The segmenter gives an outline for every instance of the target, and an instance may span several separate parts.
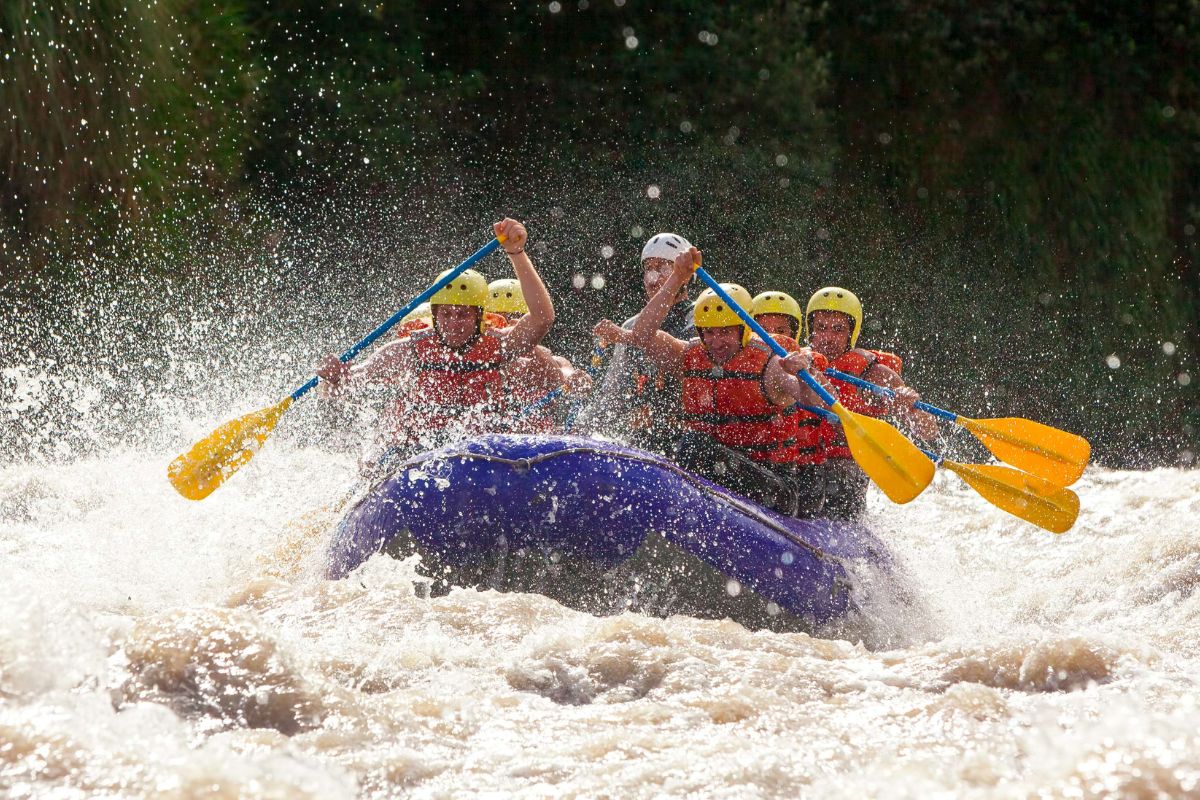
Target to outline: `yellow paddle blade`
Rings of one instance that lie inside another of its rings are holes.
[[[935,471],[934,463],[902,434],[886,422],[849,411],[838,402],[831,407],[841,421],[845,437],[856,463],[883,491],[894,502],[900,504],[909,502],[921,493],[932,481]]]
[[[1000,465],[965,464],[943,461],[943,465],[954,472],[983,497],[998,508],[1054,533],[1063,533],[1073,526],[1077,518],[1080,506],[1078,497],[1073,491],[1036,476]]]
[[[1090,458],[1090,444],[1083,437],[1039,423],[1020,418],[1007,418],[976,420],[959,416],[957,422],[971,432],[1000,460],[1045,479],[1059,486],[1069,486],[1079,479]]]
[[[171,463],[168,468],[168,479],[180,494],[189,499],[196,500],[204,499],[254,456],[276,425],[280,417],[291,405],[293,399],[289,396],[277,404],[251,413],[223,424]]]

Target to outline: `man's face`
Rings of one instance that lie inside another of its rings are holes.
[[[477,307],[465,305],[446,305],[440,304],[433,307],[433,314],[437,329],[444,343],[451,348],[461,347],[471,340],[479,331],[479,316],[483,311]]]
[[[697,330],[713,364],[722,365],[738,354],[742,347],[743,325],[732,325],[723,327],[703,328]]]
[[[830,359],[836,358],[849,350],[853,321],[849,315],[835,311],[824,310],[814,312],[810,317],[810,345],[814,350]]]
[[[648,258],[643,261],[643,281],[647,299],[653,297],[666,282],[673,270],[673,264],[670,260],[662,258]]]
[[[754,319],[769,333],[775,335],[782,335],[795,338],[797,332],[795,330],[796,324],[796,320],[786,314],[778,313],[769,313],[757,315]]]

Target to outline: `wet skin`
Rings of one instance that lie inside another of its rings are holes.
[[[796,327],[797,323],[792,317],[781,313],[767,313],[755,316],[754,319],[769,333],[773,335],[784,335],[794,339],[797,335]]]
[[[669,278],[673,269],[673,261],[662,258],[649,258],[643,261],[643,283],[647,298],[652,298]],[[682,297],[686,292],[686,285],[678,292]]]
[[[440,305],[433,306],[433,314],[436,328],[443,342],[450,348],[458,348],[467,344],[479,331],[479,316],[483,311],[475,306],[457,305]]]
[[[816,351],[830,360],[837,358],[850,349],[850,338],[854,320],[846,314],[836,311],[823,310],[814,312],[810,317],[809,345]]]
[[[713,363],[719,365],[723,365],[739,353],[742,348],[743,326],[739,325],[710,328],[703,328],[699,330],[700,337]]]

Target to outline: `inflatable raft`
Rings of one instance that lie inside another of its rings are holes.
[[[856,576],[864,569],[892,571],[888,552],[867,528],[853,523],[786,518],[680,468],[665,458],[606,441],[572,436],[491,435],[416,456],[396,466],[361,497],[339,524],[328,547],[327,577],[341,579],[379,551],[403,558],[417,552],[429,592],[444,592],[452,585],[544,593],[570,606],[601,614],[630,609],[662,614],[683,613],[704,617],[730,617],[754,628],[805,629],[848,614],[858,604]]]

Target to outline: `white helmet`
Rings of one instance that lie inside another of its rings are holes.
[[[661,258],[672,262],[679,253],[688,249],[692,246],[687,240],[677,234],[671,233],[659,233],[649,239],[643,248],[641,255],[643,261],[650,258]]]

